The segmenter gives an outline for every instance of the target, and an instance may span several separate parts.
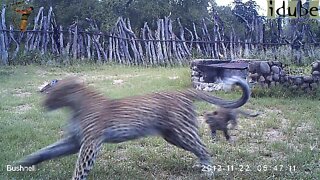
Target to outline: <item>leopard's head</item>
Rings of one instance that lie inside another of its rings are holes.
[[[61,80],[59,80],[55,85],[50,87],[50,92],[46,94],[46,97],[44,101],[44,106],[49,110],[54,110],[63,107],[67,106],[72,107],[77,102],[80,97],[81,99],[81,93],[85,87],[84,83],[77,78],[73,77],[69,78],[68,78]]]
[[[56,86],[59,81],[60,80],[55,79],[53,80],[52,80],[48,83],[46,83],[42,88],[41,86],[39,92],[42,93],[47,93],[45,94],[49,93],[49,92],[52,88],[52,87]]]

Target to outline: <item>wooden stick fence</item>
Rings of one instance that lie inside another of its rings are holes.
[[[183,27],[179,19],[177,19],[178,35],[173,32],[173,21],[168,17],[158,20],[156,30],[152,31],[146,22],[137,37],[133,31],[129,19],[119,18],[114,27],[109,33],[101,32],[93,20],[87,19],[90,24],[90,30],[83,30],[76,22],[67,28],[57,25],[55,21],[54,14],[51,6],[46,16],[44,13],[44,8],[41,7],[34,20],[33,28],[23,33],[17,30],[11,25],[7,26],[5,19],[6,8],[4,7],[1,14],[0,37],[0,42],[1,64],[6,65],[15,60],[19,53],[27,54],[34,51],[43,54],[49,53],[64,56],[70,59],[92,59],[99,63],[106,62],[111,62],[129,65],[179,65],[188,64],[191,58],[195,55],[205,57],[218,59],[225,58],[231,59],[243,57],[249,50],[256,49],[262,50],[266,47],[276,45],[288,45],[288,43],[265,43],[261,40],[263,36],[263,27],[256,22],[253,26],[257,26],[257,31],[251,32],[259,41],[253,42],[251,38],[243,42],[232,31],[228,40],[217,19],[213,21],[214,26],[213,31],[209,30],[205,20],[202,21],[202,26],[199,28],[193,23],[193,30]]]

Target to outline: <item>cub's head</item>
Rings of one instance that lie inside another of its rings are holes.
[[[85,88],[85,86],[83,82],[82,82],[77,78],[71,77],[73,78],[68,78],[61,80],[58,81],[58,83],[51,87],[50,86],[50,91],[48,92],[44,101],[44,106],[49,110],[54,110],[63,107],[67,106],[72,107],[72,106],[77,104],[77,100],[78,102],[80,97],[81,99],[81,93]]]
[[[209,124],[210,124],[214,123],[218,118],[219,120],[219,111],[215,111],[211,112],[208,112],[204,114],[205,122]]]

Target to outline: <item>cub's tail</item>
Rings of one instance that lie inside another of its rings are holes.
[[[256,117],[260,115],[260,113],[258,112],[254,113],[250,113],[242,110],[238,110],[238,113],[247,117]]]

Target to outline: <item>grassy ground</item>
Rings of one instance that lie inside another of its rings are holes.
[[[37,92],[37,88],[45,81],[70,75],[77,75],[104,94],[113,98],[118,98],[158,91],[167,90],[182,89],[190,86],[189,72],[188,68],[146,68],[111,66],[91,66],[87,67],[79,66],[60,68],[33,66],[19,66],[0,69],[0,179],[70,179],[76,159],[75,155],[45,162],[37,166],[35,172],[7,172],[6,166],[28,154],[56,141],[62,136],[64,125],[68,116],[68,110],[60,110],[48,113],[41,106],[42,95]],[[216,179],[317,179],[320,175],[320,153],[319,149],[320,125],[320,108],[318,100],[309,100],[301,98],[289,99],[263,98],[251,98],[249,103],[242,108],[262,112],[262,116],[252,119],[240,118],[238,130],[231,131],[232,136],[236,141],[235,145],[228,144],[219,132],[220,141],[211,143],[208,129],[205,124],[201,125],[200,132],[203,140],[214,159],[216,171],[215,175]],[[170,145],[160,138],[150,137],[119,144],[105,144],[89,179],[196,179],[205,178],[191,166],[197,161],[194,155]],[[196,102],[197,110],[200,116],[204,111],[213,110],[215,106],[202,102]],[[225,93],[219,92],[220,97],[233,98],[240,96],[235,93]]]

